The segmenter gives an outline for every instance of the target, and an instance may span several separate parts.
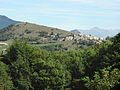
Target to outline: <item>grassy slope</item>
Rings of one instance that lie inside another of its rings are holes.
[[[10,25],[9,27],[5,28],[0,31],[0,38],[2,38],[7,36],[9,36],[7,37],[12,39],[14,37],[21,37],[19,36],[30,38],[37,38],[39,34],[39,32],[44,31],[49,33],[50,34],[52,32],[54,32],[56,35],[57,33],[62,35],[60,36],[63,37],[67,35],[70,35],[72,33],[64,30],[63,30],[55,28],[45,26],[39,25],[28,23],[17,23],[19,24]],[[30,32],[32,33],[26,33],[26,29],[27,30]]]
[[[55,28],[45,26],[41,25],[39,25],[28,23],[20,23],[11,25],[10,26],[5,28],[0,31],[0,38],[5,38],[3,37],[11,39],[6,41],[9,45],[10,45],[13,40],[11,40],[15,38],[13,37],[20,37],[22,34],[22,37],[33,38],[41,38],[37,35],[39,35],[39,32],[44,31],[49,33],[49,35],[52,31],[54,34],[60,34],[61,37],[63,37],[73,34],[73,33],[63,30]],[[57,45],[62,44],[62,45],[70,50],[74,50],[76,47],[76,45],[71,44],[74,42],[72,41],[63,41],[59,42],[61,41],[57,41],[54,43],[40,44],[36,45],[39,46],[44,46]],[[26,30],[30,31],[31,33],[26,34]]]

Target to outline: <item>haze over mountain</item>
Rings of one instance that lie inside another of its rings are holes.
[[[4,28],[12,24],[20,23],[20,21],[16,21],[11,19],[6,16],[2,15],[0,15],[0,29]]]
[[[118,33],[120,32],[120,29],[113,29],[109,30],[96,27],[94,27],[88,30],[84,30],[80,29],[71,30],[71,32],[80,33],[87,34],[85,35],[90,35],[98,37],[105,37],[110,36],[110,37],[114,36]]]

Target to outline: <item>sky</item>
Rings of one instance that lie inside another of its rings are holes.
[[[88,29],[94,27],[98,27],[108,29],[120,29],[120,0],[0,0],[0,15],[4,15],[15,20],[34,23],[48,26],[59,28],[66,30],[81,29]]]

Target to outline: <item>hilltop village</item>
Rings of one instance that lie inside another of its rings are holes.
[[[42,35],[45,36],[40,39],[43,41],[55,40],[60,41],[69,41],[74,40],[77,42],[75,43],[80,43],[82,41],[92,41],[96,44],[100,43],[106,40],[104,39],[106,38],[92,36],[90,35],[86,35],[81,33],[79,34],[73,33],[64,37],[60,37],[62,36],[59,34],[54,34],[53,32],[50,34],[44,35],[46,34]],[[42,33],[43,33],[43,32],[42,31]],[[45,32],[44,31],[44,33],[45,33]]]

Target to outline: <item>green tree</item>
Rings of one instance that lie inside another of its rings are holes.
[[[83,81],[87,82],[85,84],[85,85],[88,89],[95,90],[109,90],[115,86],[116,85],[120,83],[119,81],[120,79],[120,70],[116,68],[112,70],[111,71],[111,67],[109,67],[107,68],[101,69],[100,72],[95,72],[95,75],[94,73],[93,79],[91,79],[88,77],[83,78]]]
[[[46,53],[38,50],[33,53],[36,53],[35,56],[32,57],[37,57],[37,58],[31,61],[31,66],[33,67],[31,67],[33,71],[32,76],[32,84],[35,90],[60,90],[64,88],[66,85],[67,87],[67,85],[71,78],[70,74],[63,66],[59,61],[57,61],[53,58],[51,58],[51,53],[50,55],[47,53]]]
[[[10,73],[10,74],[12,78],[13,83],[15,88],[19,90],[30,90],[28,89],[32,88],[30,78],[30,67],[29,60],[31,55],[30,53],[32,52],[32,48],[28,45],[26,41],[22,40],[15,40],[8,50],[8,51],[4,59],[6,63],[7,64],[9,65]]]
[[[6,65],[2,62],[0,60],[0,90],[12,90],[13,88],[13,84],[9,75],[8,74],[8,69],[7,65]]]

